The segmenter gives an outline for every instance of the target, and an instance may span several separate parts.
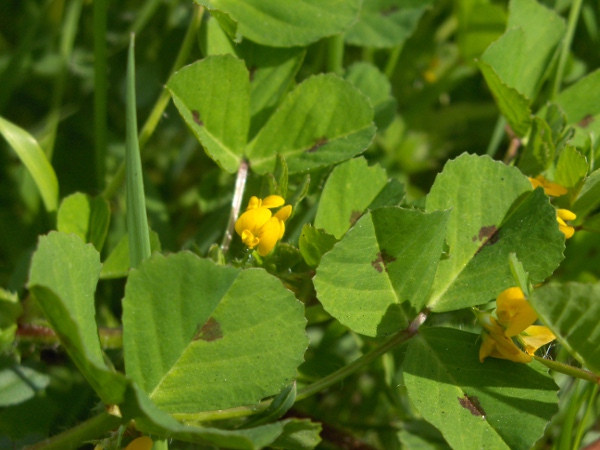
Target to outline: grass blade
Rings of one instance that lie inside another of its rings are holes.
[[[25,130],[1,117],[0,118],[0,132],[9,144],[15,151],[31,175],[39,190],[45,205],[47,211],[51,212],[57,210],[58,196],[58,181],[54,170],[36,139]]]
[[[130,266],[135,269],[144,259],[149,257],[151,252],[150,247],[149,232],[146,213],[144,188],[137,130],[136,98],[135,93],[135,65],[134,46],[135,38],[132,33],[130,40],[127,68],[126,122],[126,190],[127,212],[127,225],[129,238]]]

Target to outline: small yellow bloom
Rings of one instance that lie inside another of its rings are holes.
[[[557,223],[558,221],[560,231],[564,234],[566,239],[568,239],[572,237],[575,231],[575,230],[572,226],[568,225],[565,221],[575,220],[577,216],[572,212],[566,209],[557,209]]]
[[[519,363],[527,363],[531,362],[532,358],[517,347],[510,337],[506,336],[503,328],[494,317],[487,313],[474,310],[476,317],[485,330],[482,333],[482,344],[479,351],[479,358],[482,363],[487,356],[510,360]]]
[[[527,328],[518,337],[519,341],[522,343],[527,354],[532,355],[537,351],[537,349],[551,342],[557,338],[546,326],[532,325]]]
[[[542,187],[547,196],[555,196],[557,197],[566,194],[568,190],[562,186],[556,183],[548,181],[543,175],[538,175],[536,178],[528,178],[535,190],[538,187]]]
[[[537,320],[537,315],[526,299],[521,289],[516,286],[503,291],[496,299],[497,307],[496,312],[498,320],[489,314],[473,309],[479,323],[483,326],[482,341],[479,353],[479,358],[481,362],[488,356],[510,360],[515,362],[528,363],[532,361],[532,356],[538,348],[552,341],[556,338],[547,327],[531,325]],[[515,335],[524,348],[525,352],[518,348],[512,339]]]
[[[265,256],[272,251],[278,241],[282,238],[285,231],[285,222],[291,214],[292,210],[291,205],[284,206],[277,213],[273,215],[270,209],[281,206],[286,202],[283,198],[279,196],[272,195],[267,197],[263,200],[253,196],[250,200],[246,211],[236,220],[235,229],[237,233],[241,238],[245,245],[251,248],[257,247],[259,255]]]
[[[126,450],[151,450],[153,446],[153,442],[150,438],[146,436],[142,436],[135,439],[129,443],[125,449]]]
[[[499,323],[506,328],[504,332],[506,336],[511,337],[518,335],[535,322],[537,315],[526,299],[522,291],[519,287],[512,287],[504,291],[497,297],[496,302],[497,306],[496,313]]]

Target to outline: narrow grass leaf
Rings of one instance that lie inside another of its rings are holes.
[[[9,144],[12,147],[31,175],[37,186],[44,202],[47,211],[51,212],[56,210],[58,202],[58,181],[55,172],[39,144],[33,136],[23,129],[1,117],[0,118],[0,132]]]
[[[133,269],[151,255],[149,233],[146,212],[141,162],[138,139],[136,108],[135,81],[134,34],[130,39],[127,70],[126,122],[126,187],[127,209],[127,225],[129,237],[130,265]]]

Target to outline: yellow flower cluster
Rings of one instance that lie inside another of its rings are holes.
[[[556,183],[548,181],[543,175],[538,175],[537,177],[529,179],[534,189],[538,187],[542,187],[546,195],[558,197],[568,193],[567,189]],[[557,209],[557,223],[558,221],[560,231],[564,234],[566,239],[568,239],[572,237],[575,231],[573,227],[567,224],[566,221],[575,220],[577,216],[572,212],[566,209]]]
[[[275,195],[267,196],[264,200],[253,196],[250,200],[247,209],[237,220],[235,224],[235,229],[245,245],[251,249],[256,247],[260,256],[265,256],[271,252],[278,241],[282,238],[285,231],[285,222],[291,214],[293,206],[289,205],[284,206],[285,201],[282,197]],[[272,214],[271,209],[283,206],[276,214]]]
[[[479,322],[483,326],[482,343],[479,352],[479,358],[482,363],[487,356],[523,363],[531,362],[532,356],[538,348],[554,340],[555,336],[547,327],[532,325],[537,319],[537,315],[526,299],[521,289],[517,287],[513,287],[502,292],[496,299],[497,307],[496,311],[497,319],[491,315],[475,309],[474,312]],[[525,350],[525,353],[513,342],[512,337],[517,338]]]

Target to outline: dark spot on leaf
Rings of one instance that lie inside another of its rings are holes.
[[[194,122],[198,124],[199,126],[203,126],[204,124],[200,117],[199,111],[195,110],[192,110],[192,114]]]
[[[391,6],[391,7],[380,11],[382,16],[388,16],[396,12],[399,8],[396,6]]]
[[[387,273],[388,271],[387,265],[395,261],[397,259],[390,255],[383,248],[382,251],[377,253],[377,258],[371,262],[372,265],[380,274],[384,269]]]
[[[223,338],[222,330],[218,321],[211,317],[199,330],[196,334],[193,339],[194,341],[198,340],[202,340],[210,342]]]
[[[578,124],[579,126],[583,128],[587,128],[594,120],[594,118],[591,114],[587,114]]]
[[[249,78],[250,82],[252,82],[254,78],[257,69],[258,68],[253,66],[249,68]]]
[[[479,231],[478,237],[479,241],[483,241],[482,240],[487,238],[488,239],[493,237],[498,230],[497,230],[496,226],[492,225],[490,226],[483,226]]]
[[[312,153],[319,149],[320,147],[324,145],[328,142],[328,138],[324,136],[320,138],[319,138],[315,141],[313,146],[307,150],[306,149],[306,153]]]
[[[353,210],[350,217],[349,221],[351,226],[355,224],[357,220],[361,217],[362,213],[362,212],[357,210]]]
[[[458,397],[458,401],[462,407],[469,410],[473,416],[479,416],[485,419],[485,412],[482,407],[477,397],[475,396],[469,396],[465,393],[463,397]]]

